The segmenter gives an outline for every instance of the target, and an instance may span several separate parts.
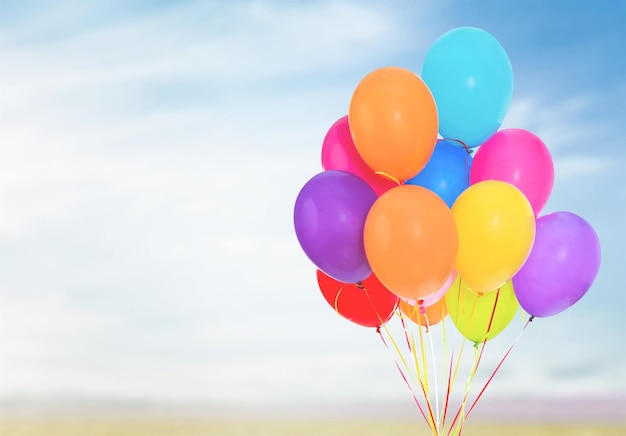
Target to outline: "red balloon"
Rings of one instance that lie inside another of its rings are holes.
[[[393,314],[398,304],[399,297],[392,293],[379,281],[373,273],[359,284],[348,284],[335,280],[318,269],[317,276],[319,287],[324,297],[329,304],[338,314],[355,323],[365,327],[379,327],[387,322]]]

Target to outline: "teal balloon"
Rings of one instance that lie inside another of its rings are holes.
[[[439,121],[439,132],[442,137],[460,140],[470,148],[479,146],[497,131],[504,119],[510,104],[513,88],[513,75],[511,63],[505,50],[494,36],[483,30],[471,27],[460,27],[447,32],[437,39],[427,53],[422,68],[421,77],[432,93],[438,109]]]
[[[466,149],[459,147],[457,141],[445,140],[440,140],[436,145],[432,155],[424,168],[415,176],[404,183],[411,184],[424,187],[432,191],[442,198],[450,208],[456,199],[465,189],[469,187],[469,180],[470,170],[473,159],[471,155]]]

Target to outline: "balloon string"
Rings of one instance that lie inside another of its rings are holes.
[[[442,364],[442,372],[441,372],[444,382],[446,382],[447,366],[447,352],[446,348],[447,344],[445,336],[445,327],[444,320],[447,314],[447,310],[445,300],[443,300],[440,306],[441,310],[441,322],[443,338],[443,352],[441,364]],[[445,413],[443,407],[444,409],[444,404],[442,404],[441,415],[440,414],[441,422],[440,430],[444,430],[444,417]],[[442,402],[446,402],[443,399]]]
[[[443,362],[443,373],[444,375],[446,371],[447,353],[447,340],[446,335],[445,320],[447,313],[447,308],[445,304],[445,300],[444,299],[444,304],[441,305],[442,314],[441,325],[442,326],[443,357],[442,364]]]
[[[462,343],[452,376],[451,382],[450,389],[453,389],[458,373],[464,350],[465,344],[469,341],[465,340]]]
[[[415,344],[414,334],[411,331],[410,340],[410,350],[412,346],[412,354],[416,369],[416,372],[420,381],[424,388],[424,396],[429,406],[431,407],[429,393],[430,392],[429,385],[429,380],[427,370],[427,362],[425,359],[425,348],[422,336],[421,335],[421,325],[419,322],[419,317],[418,313],[425,316],[425,310],[421,303],[412,306],[411,317],[417,317],[418,321],[417,325],[420,333],[420,343],[422,367],[424,368],[424,374],[420,371],[420,367]],[[407,330],[403,317],[401,317],[403,327]],[[426,326],[427,330],[428,332],[428,326]]]
[[[460,143],[463,147],[467,153],[465,160],[465,172],[467,185],[469,186],[470,182],[469,160],[469,157],[473,154],[473,150],[468,147],[465,142],[462,141],[458,139],[450,138],[444,138],[444,140],[452,141]]]
[[[465,181],[467,186],[470,186],[471,182],[470,171],[470,163],[469,161],[471,154],[469,150],[465,157],[464,169]]]
[[[469,155],[473,154],[473,150],[468,147],[465,142],[462,141],[458,139],[452,138],[445,138],[442,140],[454,141],[460,143]]]
[[[443,354],[441,364],[442,362],[442,370],[441,374],[445,382],[445,377],[448,372],[447,359],[447,343],[445,325],[445,319],[447,315],[447,307],[444,299],[441,305],[441,324],[443,339],[442,341],[443,345]],[[445,413],[443,409],[441,411],[441,429],[444,430],[444,421]],[[446,392],[446,398],[448,395]]]
[[[432,412],[432,408],[428,394],[429,391],[427,374],[423,374],[420,368],[420,364],[417,355],[417,348],[415,344],[415,338],[413,332],[407,328],[407,323],[405,322],[403,313],[400,310],[399,315],[406,336],[410,332],[407,342],[415,367],[415,371],[428,408],[430,420],[429,424],[434,434],[435,422]],[[415,313],[416,307],[413,305],[413,314]],[[423,350],[423,344],[420,348]],[[423,360],[421,364],[424,364]]]
[[[422,332],[421,327],[418,326],[419,338],[420,348],[421,354],[420,352],[421,361],[423,369],[423,375],[425,391],[424,394],[430,406],[430,395],[428,370],[428,366],[426,358],[426,350],[425,346]]]
[[[408,324],[405,320],[404,315],[401,310],[398,313],[407,343],[408,350],[412,357],[414,362],[416,375],[427,405],[430,419],[429,424],[432,430],[435,423],[428,393],[429,391],[427,368],[423,359],[422,360],[422,367],[424,368],[424,372],[422,373],[417,355],[417,349],[415,342],[414,335],[407,326]],[[420,341],[422,353],[424,349],[423,343]]]
[[[414,336],[412,332],[407,338],[407,342],[408,348],[413,360],[415,367],[415,371],[418,378],[421,384],[424,384],[422,373],[420,367],[419,361],[417,355]],[[408,330],[405,323],[404,318],[402,311],[399,311],[398,315],[401,321],[401,324],[404,330],[406,337]],[[413,313],[415,309],[415,306],[413,306]]]
[[[358,283],[354,285],[364,292],[370,303],[372,308],[377,316],[379,320],[379,326],[381,326],[386,323],[386,320],[383,320],[374,303],[366,287],[365,288],[361,282]]]
[[[428,393],[428,383],[427,372],[423,377],[420,367],[419,360],[417,356],[417,348],[415,345],[415,340],[414,335],[411,331],[410,336],[410,342],[408,337],[407,339],[409,350],[412,355],[415,366],[417,376],[420,381],[424,384],[426,393]],[[418,329],[419,327],[419,323],[418,306],[413,304],[409,317],[412,318],[418,317]],[[410,330],[406,327],[407,323],[403,320],[405,319],[401,311],[399,315],[401,322],[406,334]],[[426,372],[426,366],[422,365],[425,369]],[[424,363],[422,358],[422,364]],[[423,350],[423,347],[420,348]]]
[[[412,347],[408,332],[407,323],[405,323],[404,317],[401,311],[400,310],[399,315],[404,333],[405,339],[410,353],[415,348],[413,347]]]
[[[432,335],[433,337],[432,331],[429,337],[432,359],[433,373],[435,388],[435,407],[436,425],[439,430],[439,417],[440,419],[439,410],[439,399],[438,395],[439,389],[437,373],[436,366],[436,358]],[[423,315],[426,321],[427,333],[430,328],[430,324],[428,319],[428,315],[424,311]],[[421,305],[419,309],[424,309]]]
[[[415,371],[418,379],[418,383],[413,380],[414,383],[419,384],[427,406],[429,419],[427,421],[433,434],[437,434],[438,431],[435,425],[435,419],[433,413],[431,404],[428,393],[429,390],[428,385],[428,378],[424,360],[422,360],[422,366],[424,366],[424,374],[420,369],[419,360],[417,355],[414,336],[408,327],[403,314],[402,311],[398,311],[398,316],[400,319],[407,343],[407,346],[415,364]],[[423,341],[420,340],[421,349],[423,356],[424,348]],[[409,371],[411,375],[413,374]]]
[[[488,325],[486,334],[479,352],[478,349],[479,343],[474,343],[475,355],[475,361],[466,382],[465,394],[460,407],[451,425],[448,435],[450,435],[456,421],[459,417],[461,415],[458,425],[458,433],[459,435],[467,415],[465,413],[465,406],[467,402],[473,380],[479,365],[488,339],[488,335],[491,329],[499,298],[500,292],[500,288],[497,288],[496,295],[492,311]]]
[[[457,312],[456,316],[458,320],[459,314],[459,309],[461,312],[461,314],[465,315],[465,311],[466,309],[465,305],[466,301],[465,297],[465,293],[463,293],[461,287],[462,283],[459,279],[459,283],[457,299]],[[465,328],[468,331],[470,331],[472,324],[476,307],[478,302],[476,300],[471,308],[471,309]],[[477,293],[478,298],[482,298],[483,294],[481,293]]]
[[[477,371],[483,355],[486,344],[488,340],[488,336],[491,330],[500,294],[500,288],[497,288],[496,295],[486,334],[481,346],[479,354],[474,367],[471,374],[471,381],[468,387],[467,395],[465,397],[462,404],[462,413],[463,415],[461,420],[459,423],[459,435],[462,430],[462,426],[467,418],[467,414],[465,412],[465,407],[468,399],[469,391],[474,378]],[[476,342],[475,346],[475,350],[478,350],[478,345]]]
[[[394,349],[405,369],[411,377],[413,383],[416,383],[412,373],[409,366],[406,361],[403,354],[400,349],[395,339],[394,339],[386,325],[387,324],[382,324],[378,329],[383,328],[393,346]]]
[[[461,344],[458,357],[455,365],[450,384],[450,393],[453,388],[455,384],[459,370],[462,359],[464,349],[465,345],[468,341],[464,338]],[[458,320],[459,310],[463,313],[465,312],[465,302],[461,301],[463,295],[461,292],[461,283],[459,280],[459,285],[458,289],[456,315]],[[470,323],[473,315],[476,304],[474,304],[470,316]],[[450,428],[451,430],[458,416],[458,411],[452,423]],[[447,414],[447,407],[444,413]],[[452,365],[453,360],[451,360]]]
[[[450,365],[448,373],[447,385],[446,396],[443,411],[442,421],[441,428],[445,428],[445,421],[449,404],[449,400],[452,388],[452,371],[454,359],[454,349],[451,353]]]
[[[385,178],[394,182],[399,186],[403,183],[398,180],[398,179],[391,175],[385,172],[381,171],[375,171],[374,174],[379,175]]]
[[[419,337],[420,341],[421,356],[422,364],[424,371],[423,375],[424,383],[422,383],[422,388],[424,396],[426,400],[431,420],[431,429],[433,430],[433,434],[437,435],[439,434],[438,429],[436,425],[436,420],[434,417],[432,406],[430,399],[429,381],[428,370],[428,364],[426,356],[426,349],[425,342],[423,337],[422,330],[420,326],[418,326]],[[435,385],[435,389],[437,388]]]
[[[450,436],[455,428],[454,427],[458,419],[458,424],[456,428],[456,433],[454,434],[459,434],[465,418],[464,410],[470,390],[474,375],[478,366],[479,356],[478,348],[475,343],[474,350],[474,360],[465,385],[465,393],[460,406],[455,415],[450,426],[447,436]]]
[[[404,373],[401,367],[394,357],[394,363],[411,394],[413,399],[417,406],[421,414],[425,421],[429,422],[429,421],[413,389],[411,384]],[[383,343],[389,352],[391,352],[391,348],[390,348],[381,331],[380,327],[376,329],[376,330]],[[388,336],[393,342],[393,339],[387,329],[385,329]]]
[[[523,333],[530,323],[534,320],[534,316],[530,316],[530,317],[521,330],[510,347],[504,355],[483,387],[469,409],[466,416],[467,417],[471,412],[487,387],[495,376],[498,371],[519,340]]]
[[[462,281],[460,280],[458,281],[457,298],[456,315],[456,319],[458,319],[459,315],[459,311],[461,314],[465,314],[465,302],[463,297],[462,288]]]
[[[335,310],[338,315],[342,316],[338,309],[338,307],[339,297],[342,292],[344,288],[343,285],[338,291],[335,297],[334,302],[334,308]]]
[[[496,292],[496,295],[493,308],[488,326],[486,336],[490,333],[492,325],[496,310],[497,305],[501,290],[498,288]],[[487,337],[485,337],[483,345],[487,341]]]

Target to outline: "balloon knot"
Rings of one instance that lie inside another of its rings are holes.
[[[381,333],[380,326],[376,327],[376,333],[379,334]]]
[[[535,318],[535,316],[531,315],[528,321],[529,322],[533,322],[533,321]]]
[[[355,286],[359,289],[363,290],[364,288],[363,284],[361,283],[363,282],[358,282],[354,284],[356,285]]]

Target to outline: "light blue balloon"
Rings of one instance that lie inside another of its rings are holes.
[[[443,34],[432,46],[426,55],[422,68],[421,77],[432,93],[438,109],[439,121],[439,132],[442,137],[463,141],[470,148],[478,146],[484,142],[496,132],[502,123],[508,110],[512,96],[513,84],[513,75],[511,63],[506,52],[494,36],[483,30],[471,27],[460,27]]]
[[[424,187],[432,191],[441,197],[446,203],[450,209],[456,199],[469,185],[470,170],[473,159],[470,153],[465,149],[456,145],[456,141],[446,140],[441,140],[436,145],[432,155],[423,170],[412,178],[406,181],[405,183]]]

